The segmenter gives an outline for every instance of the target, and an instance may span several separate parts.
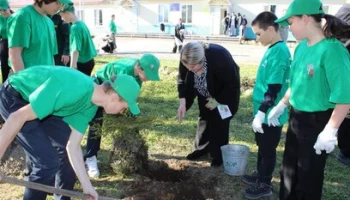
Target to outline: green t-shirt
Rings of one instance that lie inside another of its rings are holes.
[[[7,30],[7,18],[3,17],[5,16],[0,15],[0,37],[3,39],[8,39]]]
[[[56,35],[53,23],[49,17],[42,15],[36,11],[32,4],[19,10],[13,14],[8,18],[8,26],[7,24],[8,32],[9,48],[14,47],[23,47],[22,56],[25,68],[38,65],[54,65],[54,55],[57,54],[57,46]]]
[[[139,60],[135,58],[122,58],[124,59],[119,59],[113,62],[111,62],[109,63],[97,70],[96,75],[102,82],[109,80],[111,76],[121,74],[125,74],[134,77],[140,87],[142,86],[142,82],[140,78],[137,75],[135,78],[134,67],[135,63]]]
[[[81,63],[85,63],[89,61],[95,57],[97,55],[95,47],[91,37],[90,32],[85,23],[81,21],[78,21],[72,25],[70,31],[70,52],[77,51],[79,52],[78,62]]]
[[[301,111],[310,112],[324,111],[335,107],[335,104],[350,104],[350,91],[349,93],[350,83],[349,75],[350,73],[350,58],[348,50],[344,47],[342,43],[333,38],[334,39],[324,39],[317,43],[309,47],[306,40],[302,41],[295,50],[294,59],[291,66],[291,71],[290,86],[291,90],[290,99],[290,104],[296,109]]]
[[[50,115],[60,116],[68,124],[81,133],[84,134],[88,126],[88,124],[96,114],[97,108],[91,101],[94,88],[93,83],[94,79],[83,74],[77,70],[68,68],[49,66],[35,66],[16,73],[9,77],[9,82],[13,88],[19,92],[25,100],[29,102],[37,116],[40,120]]]
[[[115,23],[112,19],[109,26],[111,32],[115,34],[117,33],[117,28]]]
[[[278,42],[268,48],[263,57],[260,64],[257,75],[253,93],[253,105],[254,109],[253,112],[254,116],[256,115],[262,102],[264,101],[264,94],[267,92],[269,84],[282,84],[282,87],[276,98],[275,103],[278,103],[284,95],[288,88],[289,84],[289,80],[291,60],[291,55],[287,46],[285,42]],[[288,108],[284,112],[279,119],[280,124],[282,125],[287,122],[288,118]],[[267,111],[264,123],[267,124],[267,117],[272,108]]]

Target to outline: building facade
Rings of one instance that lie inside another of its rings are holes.
[[[263,11],[272,11],[278,16],[282,16],[282,11],[286,9],[291,0],[178,0],[175,2],[172,0],[74,0],[77,14],[87,25],[92,33],[96,35],[109,34],[108,26],[113,13],[116,17],[115,22],[117,25],[118,33],[153,33],[174,34],[174,27],[181,17],[188,32],[195,35],[217,35],[222,34],[222,20],[227,13],[240,13],[246,16],[249,24],[256,15]],[[334,15],[346,0],[323,0],[323,6],[326,13]],[[25,5],[33,3],[33,0],[10,0],[10,5],[15,9],[19,8]],[[164,24],[164,32],[161,31],[160,24]]]

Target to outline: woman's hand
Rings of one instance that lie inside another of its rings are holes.
[[[185,117],[186,109],[186,102],[185,98],[181,98],[180,101],[179,107],[177,113],[178,111],[178,122],[181,123],[183,119],[184,115]]]
[[[213,110],[220,104],[213,98],[207,98],[208,103],[204,106],[210,110]]]

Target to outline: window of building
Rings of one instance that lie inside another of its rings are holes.
[[[270,10],[269,11],[275,14],[276,14],[276,5],[270,5]]]
[[[181,7],[182,19],[184,23],[192,23],[192,5],[182,5]]]
[[[94,12],[95,26],[103,26],[103,18],[102,9],[95,9]]]
[[[158,8],[158,22],[161,23],[169,23],[169,5],[159,5]]]
[[[84,10],[77,10],[76,12],[78,17],[81,21],[84,21]]]

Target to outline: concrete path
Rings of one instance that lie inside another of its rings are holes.
[[[123,56],[134,56],[138,57],[145,53],[151,53],[155,54],[158,58],[163,59],[179,60],[179,53],[175,54],[171,52],[173,47],[174,43],[173,39],[155,38],[139,38],[121,37],[117,37],[117,45],[118,47],[115,55]],[[216,43],[222,45],[229,50],[233,57],[236,62],[240,65],[258,65],[263,55],[267,48],[259,44],[257,44],[253,41],[248,42],[240,46],[237,41],[211,41],[203,40],[206,42]],[[96,48],[101,50],[101,46],[105,44],[101,39],[95,39]],[[100,50],[99,53],[101,55],[110,55],[112,54],[107,54]],[[294,43],[290,49],[293,53],[295,45]],[[186,39],[184,43],[191,41],[190,39]]]

